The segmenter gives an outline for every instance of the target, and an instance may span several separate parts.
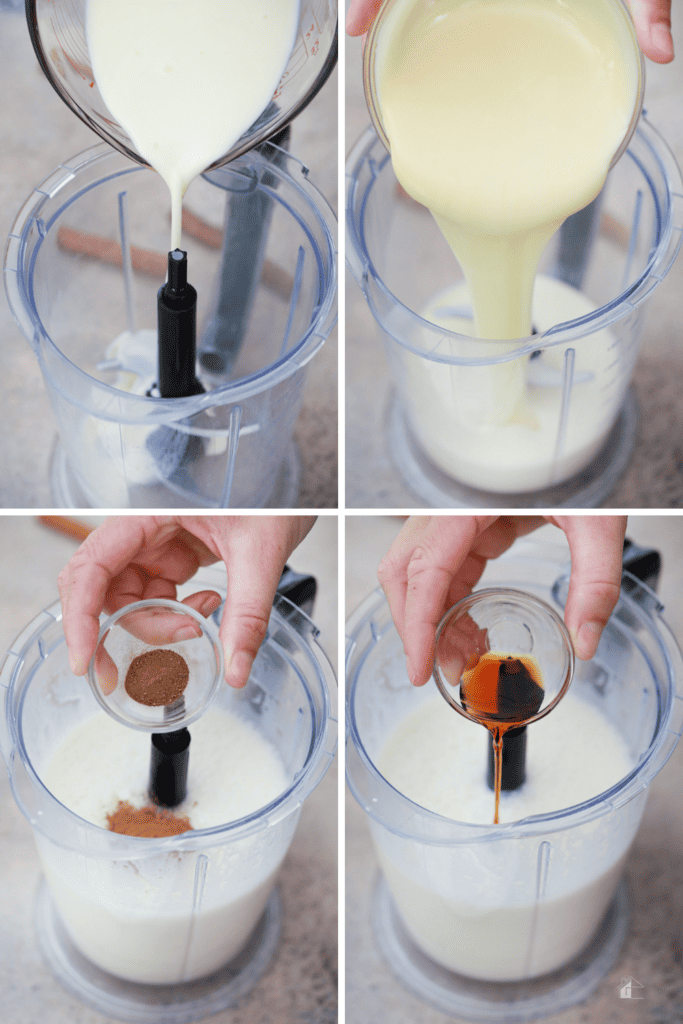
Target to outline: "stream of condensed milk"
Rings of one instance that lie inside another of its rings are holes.
[[[172,233],[170,249],[180,248],[182,198],[191,180],[227,152],[268,106],[285,70],[294,45],[299,15],[299,0],[92,0],[87,1],[87,38],[94,76],[105,104],[130,137],[139,153],[164,178],[172,197]]]
[[[477,337],[485,339],[517,339],[532,334],[531,307],[534,279],[544,247],[566,217],[587,205],[600,192],[612,160],[627,132],[637,99],[639,76],[637,43],[625,11],[613,0],[444,0],[434,3],[399,0],[384,21],[377,45],[380,108],[396,175],[407,192],[431,211],[461,266],[469,286]],[[512,421],[537,426],[525,396],[525,358],[465,371],[478,376],[480,405],[477,414],[485,429]]]

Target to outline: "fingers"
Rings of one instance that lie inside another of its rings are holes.
[[[395,624],[404,645],[409,677],[413,685],[421,686],[429,679],[433,666],[436,627],[446,610],[469,593],[482,575],[487,559],[498,557],[519,537],[530,532],[546,521],[551,521],[566,532],[572,557],[572,571],[565,618],[578,658],[589,659],[594,655],[600,635],[618,599],[621,579],[621,564],[626,517],[585,516],[545,517],[517,516],[455,516],[410,517],[378,568],[378,577],[387,597]],[[472,638],[454,633],[442,637],[442,653],[450,683],[458,680],[462,663],[469,657]]]
[[[674,59],[674,50],[671,32],[671,0],[630,0],[630,6],[639,43],[644,54],[653,61],[659,63],[667,63]]]
[[[253,661],[266,634],[273,601],[284,566],[288,557],[313,524],[314,517],[286,516],[247,516],[243,517],[229,517],[231,524],[226,523],[227,517],[216,517],[214,537],[227,567],[227,595],[220,628],[220,635],[225,654],[225,677],[229,685],[239,689],[246,684]]]
[[[116,664],[109,654],[105,646],[106,638],[109,634],[107,633],[97,647],[94,657],[94,673],[98,684],[104,696],[110,695],[116,688],[118,684],[118,672]]]
[[[478,536],[494,522],[497,517],[450,516],[410,517],[378,568],[378,577],[387,597],[395,624],[404,644],[409,677],[413,685],[420,686],[427,682],[432,671],[436,628],[446,608],[470,592],[483,571],[485,559],[471,557],[471,551]]]
[[[671,0],[630,0],[630,6],[639,43],[645,55],[654,62],[667,63],[674,59],[674,50],[671,32]],[[369,30],[383,0],[352,0],[347,14],[346,31],[350,36],[360,36]]]
[[[265,635],[272,603],[286,559],[310,529],[316,517],[294,516],[268,517],[257,516],[171,517],[113,517],[92,533],[68,563],[59,578],[64,628],[72,669],[76,675],[83,675],[95,650],[102,609],[113,611],[144,598],[176,598],[176,585],[189,579],[199,567],[222,557],[228,569],[228,597],[221,627],[221,638],[226,654],[226,677],[232,685],[241,686],[246,682],[251,664]],[[126,618],[129,630],[148,642],[172,643],[199,633],[196,622],[163,613],[140,613]],[[212,613],[221,601],[217,594],[206,590],[184,601],[206,616]],[[105,686],[110,686],[109,675],[104,666]]]
[[[352,36],[357,36],[362,35],[368,31],[381,5],[382,0],[351,0],[347,16],[346,27],[347,33]]]
[[[572,563],[569,589],[564,618],[572,639],[577,657],[586,661],[595,654],[602,631],[618,600],[621,585],[623,542],[627,520],[626,516],[565,516],[553,517],[553,521],[562,528],[568,539]]]
[[[199,622],[189,616],[184,616],[175,611],[162,608],[153,608],[129,613],[118,620],[118,624],[129,633],[148,644],[156,646],[175,643],[200,637],[202,632]],[[193,608],[205,617],[213,613],[221,602],[221,597],[213,591],[202,591],[184,599],[181,603]]]
[[[135,517],[113,517],[92,533],[80,547],[60,575],[58,583],[62,603],[63,623],[72,670],[77,675],[85,674],[90,659],[94,653],[99,629],[99,616],[104,607],[110,582],[126,569],[144,545],[148,536],[170,536],[177,529],[170,518]],[[129,575],[124,578],[124,588],[134,587],[133,577]]]

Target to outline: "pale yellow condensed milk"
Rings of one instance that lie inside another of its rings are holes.
[[[405,190],[431,211],[464,272],[474,313],[474,334],[482,339],[516,339],[531,335],[534,279],[545,246],[566,217],[584,207],[600,192],[613,159],[626,136],[639,96],[641,63],[634,30],[624,6],[612,0],[397,0],[384,17],[376,43],[375,63],[382,124],[389,140],[394,171]],[[530,437],[550,428],[529,398],[526,357],[471,369],[456,368],[459,387],[478,397],[464,406],[470,430],[486,431],[505,425],[519,426]],[[440,403],[426,379],[416,379],[416,400],[428,406]],[[544,476],[521,467],[517,488],[538,486]],[[477,486],[496,485],[484,468],[471,482]],[[457,457],[437,460],[456,475],[461,467]],[[437,376],[449,368],[434,365]]]

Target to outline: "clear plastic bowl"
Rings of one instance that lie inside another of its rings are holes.
[[[5,283],[11,310],[38,358],[57,423],[60,444],[51,469],[55,503],[63,507],[146,508],[288,507],[296,504],[298,481],[292,436],[302,397],[308,362],[316,355],[336,321],[335,216],[299,161],[269,144],[193,181],[183,204],[196,218],[184,238],[192,283],[198,292],[197,337],[200,376],[208,393],[185,399],[154,399],[144,393],[156,374],[157,292],[165,277],[169,208],[167,191],[159,175],[101,144],[65,162],[32,193],[13,224],[5,254]],[[117,360],[111,344],[123,335],[124,355]],[[259,232],[246,230],[258,220]],[[141,393],[131,393],[131,380]]]
[[[548,245],[541,264],[539,300],[533,311],[538,334],[511,342],[481,341],[463,329],[449,330],[428,318],[454,301],[449,290],[463,284],[463,275],[431,215],[399,190],[388,153],[372,127],[361,138],[347,159],[347,261],[378,325],[395,391],[387,416],[386,438],[395,464],[414,491],[433,507],[592,507],[607,497],[628,463],[635,441],[637,414],[629,386],[640,345],[648,299],[672,267],[683,238],[683,183],[674,156],[643,116],[624,156],[611,170],[602,193],[586,210],[568,219]],[[486,429],[474,426],[484,374],[492,367],[510,367],[515,360],[544,417],[538,432],[507,424]],[[469,300],[461,288],[456,313],[467,322]]]
[[[65,987],[101,1013],[141,1024],[178,1024],[219,1012],[241,999],[266,968],[275,951],[282,915],[273,884],[295,830],[303,803],[326,772],[336,750],[335,676],[318,642],[318,631],[308,617],[283,597],[275,600],[266,638],[256,658],[247,686],[239,692],[223,684],[213,704],[247,720],[278,749],[291,782],[277,798],[253,813],[223,825],[156,839],[124,836],[86,822],[57,800],[43,782],[44,767],[68,730],[102,712],[87,681],[70,673],[59,601],[46,608],[17,638],[4,660],[0,674],[5,699],[0,724],[0,745],[17,805],[31,825],[46,877],[37,906],[38,937],[50,964]],[[224,595],[226,577],[208,568],[196,575]]]
[[[683,660],[655,594],[628,573],[623,573],[621,597],[591,662],[577,662],[572,687],[609,717],[625,739],[637,766],[610,789],[578,805],[503,825],[476,825],[452,820],[422,808],[389,784],[376,767],[384,744],[407,714],[435,696],[433,687],[414,688],[409,682],[402,645],[382,591],[372,593],[349,619],[347,630],[347,779],[353,795],[365,812],[383,874],[371,910],[379,946],[402,984],[426,1002],[457,1018],[512,1023],[557,1013],[586,998],[615,963],[626,934],[628,900],[621,879],[625,859],[644,812],[650,782],[670,757],[683,729]],[[488,564],[480,585],[517,588],[543,599],[560,613],[567,598],[569,569],[564,551],[553,546],[518,541],[513,551]],[[459,956],[458,969],[446,969],[432,950],[431,929],[448,928],[448,956]]]

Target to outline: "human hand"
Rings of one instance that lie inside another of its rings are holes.
[[[266,632],[272,603],[286,560],[312,527],[315,517],[297,516],[123,516],[110,518],[87,538],[60,574],[58,583],[62,605],[63,625],[72,669],[76,675],[84,675],[96,646],[101,611],[111,613],[132,602],[154,598],[176,599],[176,586],[190,580],[199,567],[223,560],[227,570],[227,594],[219,634],[224,651],[226,682],[238,689],[246,684],[251,666]],[[182,601],[207,617],[217,609],[222,598],[214,591],[200,591]],[[188,637],[177,632],[164,642],[173,643]],[[196,630],[188,619],[180,628]],[[161,621],[157,616],[154,629],[158,633]],[[171,619],[177,628],[177,616]]]
[[[385,592],[396,627],[403,642],[411,684],[421,686],[427,682],[432,672],[436,628],[444,613],[455,603],[470,593],[482,574],[488,559],[498,557],[519,538],[548,521],[563,530],[569,543],[572,565],[568,597],[564,617],[578,658],[588,660],[595,654],[601,633],[619,597],[626,517],[618,516],[453,516],[410,517],[378,567],[378,578]]]
[[[671,34],[671,0],[628,0],[636,30],[638,41],[643,52],[652,62],[667,63],[673,60],[674,56],[673,40]]]
[[[671,35],[671,0],[628,0],[634,22],[639,43],[644,54],[653,61],[659,63],[667,63],[674,59],[673,41]],[[354,36],[362,35],[368,31],[381,5],[384,0],[351,0],[347,15],[346,30],[349,35]]]
[[[351,0],[347,14],[346,31],[349,35],[354,36],[362,35],[368,31],[378,11],[382,4],[383,0]]]

